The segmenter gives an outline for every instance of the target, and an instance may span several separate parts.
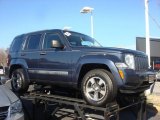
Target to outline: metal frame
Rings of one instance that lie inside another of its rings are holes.
[[[97,107],[86,104],[86,103],[84,100],[75,98],[61,96],[57,95],[53,95],[49,94],[49,95],[45,93],[40,93],[32,92],[30,93],[20,97],[23,99],[32,99],[34,107],[33,110],[34,112],[36,109],[36,105],[40,102],[44,104],[45,106],[44,112],[45,111],[47,111],[48,106],[52,105],[50,104],[54,105],[54,109],[51,114],[52,116],[56,114],[56,113],[59,109],[68,107],[69,106],[73,108],[74,110],[75,119],[78,120],[86,120],[87,118],[85,115],[86,111],[99,111],[102,113],[103,111],[104,119],[105,120],[119,120],[119,113],[123,110],[136,106],[137,108],[136,112],[137,110],[136,116],[137,120],[146,120],[146,97],[144,96],[142,96],[137,99],[138,98],[133,98],[133,102],[128,105],[121,108],[119,108],[119,106],[116,101],[111,103],[109,103],[104,107]],[[34,117],[34,113],[33,111],[33,115]]]

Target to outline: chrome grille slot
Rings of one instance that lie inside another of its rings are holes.
[[[148,68],[148,58],[144,56],[135,56],[135,70],[139,71],[143,70],[147,70]]]
[[[8,112],[8,108],[10,107],[6,106],[4,107],[0,107],[0,120],[5,120],[6,116],[7,118]]]

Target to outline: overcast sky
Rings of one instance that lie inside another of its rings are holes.
[[[145,27],[144,4],[144,0],[0,0],[0,48],[7,48],[10,44],[14,37],[20,34],[39,30],[48,29],[62,29],[66,26],[71,27],[71,30],[83,33],[91,36],[90,27],[90,14],[83,14],[79,11],[85,6],[89,6],[94,8],[93,14],[94,26],[94,36],[103,46],[116,47],[123,47],[132,49],[136,49],[135,48],[136,37],[138,36],[145,37]],[[150,14],[152,18],[150,16],[150,36],[155,37],[160,37],[160,28],[155,23],[155,21],[160,23],[160,0],[149,0],[149,8]]]

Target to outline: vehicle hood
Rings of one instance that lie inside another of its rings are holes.
[[[18,100],[18,97],[8,88],[4,85],[0,85],[0,107],[6,106],[10,106],[11,104],[12,103]]]
[[[142,55],[146,56],[146,54],[144,52],[133,50],[121,48],[107,47],[80,47],[78,48],[79,47],[75,48],[73,48],[77,50],[77,49],[88,52],[96,52],[111,53],[115,53],[128,54],[126,53],[130,54],[128,53],[135,55]]]

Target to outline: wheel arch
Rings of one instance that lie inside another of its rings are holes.
[[[9,70],[9,78],[10,78],[12,73],[15,69],[19,69],[21,68],[26,72],[27,78],[28,76],[27,71],[26,71],[28,67],[28,66],[25,60],[23,59],[12,59],[10,63]]]
[[[16,64],[14,64],[10,66],[9,73],[9,78],[11,78],[11,76],[14,70],[23,68],[22,65]]]
[[[90,63],[86,63],[88,64],[84,64],[81,68],[80,73],[78,79],[78,87],[80,87],[81,83],[82,80],[86,73],[92,70],[97,69],[104,69],[110,72],[111,72],[110,68],[106,65],[104,64]]]
[[[14,70],[19,69],[23,69],[26,75],[28,82],[31,82],[29,81],[29,77],[27,71],[27,70],[23,65],[19,64],[13,64],[10,66],[9,73],[9,78],[11,78],[11,76]]]
[[[121,86],[123,83],[122,79],[120,78],[119,73],[115,65],[111,60],[106,59],[102,59],[98,60],[96,58],[94,62],[93,59],[91,62],[87,61],[89,62],[82,62],[80,67],[79,67],[78,71],[75,72],[78,73],[77,76],[76,75],[78,81],[77,82],[77,87],[80,88],[82,80],[85,74],[91,70],[96,69],[103,69],[108,71],[112,74],[113,74],[114,79],[117,85],[117,86]]]

